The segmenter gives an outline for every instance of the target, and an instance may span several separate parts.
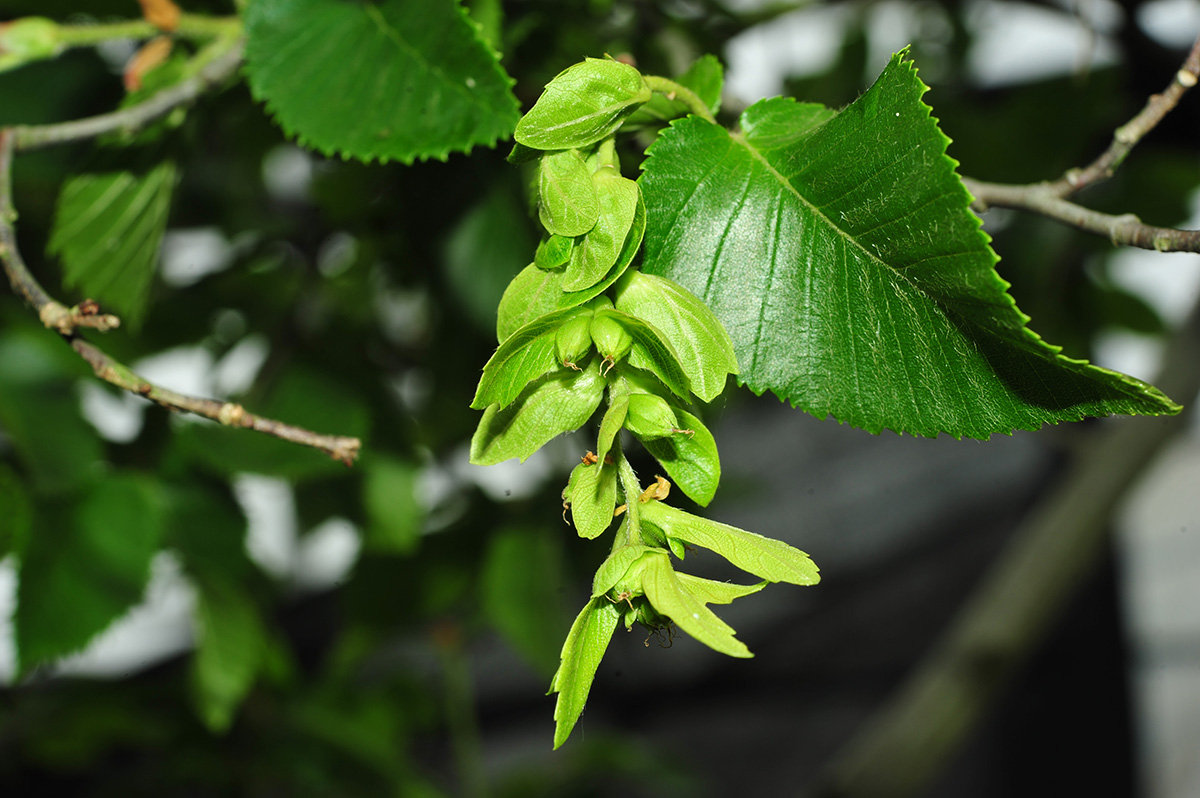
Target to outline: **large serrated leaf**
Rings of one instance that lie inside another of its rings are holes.
[[[136,326],[144,315],[178,172],[173,161],[162,160],[146,167],[100,168],[73,176],[61,188],[47,251],[62,260],[65,285],[79,289]]]
[[[510,90],[511,81],[499,66],[496,54],[484,43],[456,0],[387,0],[377,3],[343,2],[339,0],[257,0],[246,9],[246,73],[255,98],[263,100],[284,129],[306,145],[325,153],[367,160],[397,160],[408,163],[416,159],[437,158],[481,144],[489,146],[512,132],[518,118],[517,103]]]
[[[39,517],[21,557],[15,630],[21,672],[27,672],[31,666],[77,651],[140,600],[150,574],[150,564],[163,532],[164,506],[156,482],[119,472],[94,485],[70,511],[47,508]]]
[[[758,393],[768,390],[819,417],[832,416],[875,433],[885,428],[917,434],[979,437],[1092,415],[1176,413],[1179,407],[1155,388],[1132,378],[1064,357],[1030,330],[994,268],[997,259],[969,208],[970,199],[945,151],[948,142],[920,97],[927,89],[901,53],[892,59],[876,84],[839,114],[778,99],[756,104],[743,114],[738,135],[694,117],[677,122],[652,146],[641,181],[649,217],[643,270],[673,279],[706,301],[731,334],[744,383]]]

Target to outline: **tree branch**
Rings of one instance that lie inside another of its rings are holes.
[[[16,151],[26,151],[94,138],[101,135],[114,132],[133,133],[177,108],[188,104],[235,73],[241,62],[244,46],[242,39],[228,39],[218,45],[210,60],[196,74],[134,106],[109,113],[63,123],[32,126],[13,126],[7,129],[12,133]]]
[[[887,704],[835,758],[810,796],[841,798],[899,797],[916,795],[945,764],[967,733],[995,702],[1010,679],[1052,627],[1063,608],[1099,560],[1104,549],[1112,513],[1147,466],[1172,438],[1188,429],[1188,413],[1168,418],[1114,420],[1076,459],[1056,490],[1035,507],[941,638]],[[1156,384],[1172,395],[1191,398],[1200,390],[1200,306],[1198,302],[1183,326],[1172,337]]]
[[[195,414],[217,421],[223,425],[250,429],[322,451],[339,461],[351,466],[362,445],[358,438],[324,435],[247,412],[241,405],[179,394],[147,381],[76,333],[77,328],[86,327],[107,331],[119,325],[118,317],[100,313],[98,305],[89,299],[69,309],[48,294],[28,269],[17,246],[11,177],[14,152],[89,138],[117,130],[134,130],[192,100],[233,73],[240,62],[241,42],[235,42],[198,72],[196,76],[137,105],[121,111],[65,124],[0,129],[0,263],[13,288],[37,313],[45,326],[60,333],[75,352],[90,364],[97,377],[113,385],[146,398],[170,410]]]
[[[1200,232],[1144,225],[1134,214],[1111,215],[1093,211],[1066,199],[1082,189],[1109,179],[1140,140],[1154,128],[1177,104],[1185,92],[1200,82],[1200,37],[1164,92],[1151,96],[1142,111],[1115,131],[1112,141],[1106,151],[1085,168],[1068,170],[1059,180],[1025,185],[997,184],[963,178],[963,182],[974,198],[972,206],[979,213],[990,207],[1005,207],[1036,212],[1088,232],[1108,237],[1114,245],[1125,245],[1165,252],[1174,251],[1200,252]]]

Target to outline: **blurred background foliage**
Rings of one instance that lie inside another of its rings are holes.
[[[550,757],[552,700],[543,696],[563,638],[601,553],[563,527],[559,494],[578,445],[572,441],[522,467],[482,473],[466,465],[466,445],[479,415],[467,408],[480,368],[494,347],[494,308],[507,281],[530,260],[536,239],[521,171],[505,163],[506,145],[410,166],[369,165],[311,156],[287,142],[240,83],[199,102],[169,142],[182,179],[172,205],[161,274],[143,322],[105,335],[105,349],[159,381],[184,380],[184,390],[227,396],[266,416],[366,441],[361,462],[350,470],[309,449],[168,414],[94,382],[87,369],[9,293],[0,294],[0,556],[23,550],[25,577],[13,593],[21,658],[5,649],[8,686],[0,690],[0,787],[9,795],[305,795],[690,796],[800,788],[911,663],[1057,465],[1059,438],[1085,434],[1088,425],[983,445],[887,438],[882,456],[871,437],[732,390],[718,403],[716,434],[726,456],[726,508],[755,507],[771,535],[792,524],[781,497],[811,495],[822,478],[779,462],[771,489],[736,446],[768,423],[818,471],[837,463],[842,484],[869,493],[876,471],[850,469],[857,459],[903,465],[921,443],[967,447],[973,464],[994,456],[1011,466],[1003,493],[887,495],[877,510],[902,517],[908,502],[932,501],[940,530],[857,560],[838,551],[870,547],[849,524],[806,515],[791,538],[821,565],[827,581],[802,599],[762,599],[752,663],[716,663],[685,642],[666,652],[633,639],[611,649],[576,740]],[[1008,182],[1048,179],[1089,160],[1177,67],[1182,51],[1152,40],[1136,22],[1136,4],[1108,4],[1120,18],[1104,35],[1118,56],[1102,65],[1014,85],[991,85],[973,76],[970,5],[932,2],[813,4],[839,13],[831,62],[785,80],[786,93],[840,107],[854,99],[884,65],[871,23],[885,6],[908,15],[914,57],[964,175]],[[550,77],[585,56],[631,54],[645,73],[672,74],[798,6],[687,0],[478,0],[467,4],[495,40],[526,109]],[[1006,214],[989,222],[1006,280],[1038,332],[1076,357],[1091,357],[1100,332],[1162,333],[1161,313],[1108,276],[1109,244],[1034,217]],[[1200,111],[1193,101],[1172,114],[1114,179],[1086,199],[1096,207],[1168,226],[1184,222],[1200,175],[1194,140]],[[121,101],[120,50],[79,51],[0,76],[0,124],[54,122],[106,111]],[[93,156],[90,144],[21,155],[14,174],[22,248],[41,281],[63,300],[76,301],[47,248],[59,186]],[[74,653],[144,596],[176,599],[165,641],[132,658],[87,656],[29,670],[16,663]],[[5,0],[2,15],[104,20],[138,13],[130,0]],[[1094,675],[1120,687],[1121,646],[1105,633],[1070,650],[1096,652]],[[888,606],[896,571],[915,561],[942,564],[910,578],[927,603]],[[1133,783],[1127,752],[1081,782]],[[1128,726],[1090,723],[1118,752],[1128,749]],[[187,11],[230,14],[229,3],[191,1]],[[1035,6],[1086,29],[1065,3]],[[1113,621],[1111,583],[1100,582],[1101,617]],[[755,98],[727,96],[724,122]],[[839,715],[830,695],[864,695]],[[1053,778],[1020,794],[1052,794]],[[770,601],[805,603],[772,612]]]

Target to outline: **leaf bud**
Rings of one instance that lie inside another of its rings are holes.
[[[610,313],[606,313],[602,310],[596,313],[591,321],[590,330],[591,337],[605,362],[605,373],[616,361],[626,357],[633,345],[633,338],[622,323]]]
[[[678,429],[678,420],[674,411],[668,403],[658,395],[640,394],[630,394],[628,411],[624,426],[640,439],[655,439],[669,436]]]
[[[579,370],[577,363],[585,357],[591,349],[592,343],[590,328],[593,313],[585,311],[566,320],[558,327],[555,337],[555,343],[558,361],[563,365],[572,369]]]

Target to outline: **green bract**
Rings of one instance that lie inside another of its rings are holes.
[[[640,318],[653,325],[672,346],[695,394],[705,402],[711,401],[724,390],[727,374],[738,374],[737,360],[728,334],[709,308],[694,295],[673,281],[639,272],[628,272],[616,286],[616,307],[621,311]]]
[[[595,225],[579,240],[566,267],[563,289],[569,291],[585,290],[601,281],[621,256],[627,238],[633,226],[640,196],[639,188],[635,182],[623,177],[613,167],[603,167],[592,176],[595,194],[599,199],[600,213]]]
[[[497,403],[488,407],[472,439],[470,461],[477,465],[490,465],[515,457],[523,461],[548,441],[560,434],[576,429],[589,419],[602,399],[605,383],[600,374],[598,362],[594,361],[581,371],[561,370],[543,376],[529,385],[516,401],[502,409]]]
[[[601,460],[595,463],[582,463],[573,470],[563,497],[570,507],[572,519],[580,536],[589,539],[593,539],[603,533],[611,525],[616,498],[617,479],[615,466],[606,464]]]
[[[661,464],[672,481],[690,498],[701,506],[707,506],[714,496],[720,480],[721,470],[716,444],[711,432],[698,418],[677,407],[674,411],[680,426],[687,431],[653,439],[642,438],[643,447]]]
[[[551,81],[535,105],[517,124],[514,137],[519,144],[542,150],[555,150],[587,147],[611,135],[630,113],[650,98],[651,93],[636,68],[612,60],[587,58],[584,62],[569,67]]]
[[[538,167],[538,216],[546,232],[530,265],[514,278],[500,301],[497,316],[498,349],[485,366],[472,407],[487,408],[472,441],[471,461],[482,465],[527,456],[556,435],[583,425],[608,395],[596,438],[596,452],[583,454],[561,496],[580,537],[596,539],[620,517],[612,552],[595,572],[592,595],[568,635],[550,691],[557,694],[555,748],[563,743],[579,718],[603,652],[619,620],[658,631],[673,624],[715,650],[736,657],[752,656],[731,628],[706,607],[759,591],[768,580],[813,584],[818,574],[808,557],[790,546],[666,507],[672,483],[660,476],[644,490],[624,451],[620,431],[628,428],[689,498],[704,506],[712,500],[721,476],[714,436],[685,406],[692,396],[711,402],[739,369],[730,337],[703,301],[675,282],[628,269],[641,247],[648,219],[639,184],[621,176],[614,135],[625,118],[651,95],[637,70],[613,61],[588,60],[561,73],[518,126],[512,160],[542,159]],[[683,558],[687,542],[708,547],[766,581],[750,586],[732,585],[676,573],[670,557]],[[647,124],[720,101],[721,71],[715,59],[701,59],[690,73],[696,94],[654,103],[640,119]]]
[[[567,237],[583,235],[595,226],[600,213],[600,196],[591,174],[577,150],[564,150],[547,153],[542,157],[539,169],[539,217],[546,230],[553,235]]]

